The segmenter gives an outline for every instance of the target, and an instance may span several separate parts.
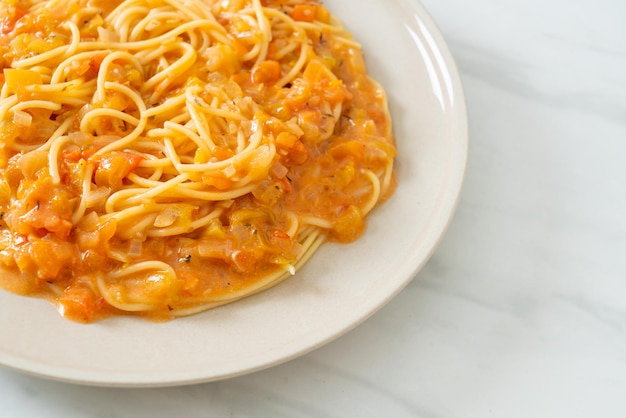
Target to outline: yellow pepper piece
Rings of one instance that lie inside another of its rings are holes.
[[[36,85],[40,85],[43,83],[40,73],[30,70],[6,68],[3,70],[5,82],[8,88],[9,93],[23,94],[28,86]]]

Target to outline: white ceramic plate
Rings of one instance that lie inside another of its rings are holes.
[[[452,217],[464,177],[468,143],[465,105],[460,81],[452,58],[439,31],[417,0],[369,0],[366,6],[359,0],[325,0],[326,6],[345,23],[363,45],[370,73],[387,89],[399,151],[397,166],[399,184],[394,196],[371,215],[365,236],[351,245],[325,245],[295,277],[264,293],[202,314],[165,323],[154,323],[132,318],[116,318],[89,325],[77,324],[61,318],[48,302],[0,292],[0,364],[31,374],[72,382],[111,386],[163,386],[217,380],[259,370],[300,356],[342,335],[373,314],[410,282],[432,254]]]

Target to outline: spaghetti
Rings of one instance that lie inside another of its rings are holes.
[[[0,223],[0,259],[3,286],[14,292],[51,298],[65,317],[88,323],[112,314],[133,314],[162,319],[195,313],[261,291],[292,275],[327,240],[350,242],[362,233],[368,213],[393,192],[395,149],[384,91],[367,75],[359,44],[319,2],[292,0],[62,0],[2,0],[0,14]]]

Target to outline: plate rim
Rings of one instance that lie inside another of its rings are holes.
[[[447,93],[454,96],[453,111],[454,109],[458,144],[455,150],[459,163],[452,179],[454,191],[447,196],[446,211],[438,219],[437,232],[431,236],[427,254],[415,263],[403,279],[402,284],[389,293],[347,326],[326,334],[324,338],[318,339],[316,343],[296,350],[287,355],[281,355],[258,364],[233,370],[212,374],[206,371],[166,376],[126,373],[117,373],[95,376],[92,371],[73,370],[67,367],[60,367],[18,357],[0,350],[0,365],[8,369],[47,379],[83,385],[105,387],[166,387],[211,382],[244,375],[269,368],[293,360],[317,349],[346,334],[366,321],[399,294],[415,277],[436,251],[445,235],[453,219],[460,201],[465,180],[469,153],[469,132],[467,106],[461,78],[455,61],[443,36],[435,22],[421,3],[416,0],[394,0],[394,3],[409,7],[421,26],[421,31],[427,31],[431,37],[432,45],[443,60],[439,64],[443,64],[451,79],[452,91]]]

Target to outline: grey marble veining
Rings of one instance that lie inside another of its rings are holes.
[[[166,389],[119,389],[84,387],[42,380],[4,369],[0,370],[1,417],[43,416],[48,417],[330,417],[625,417],[626,411],[626,4],[623,0],[575,1],[556,0],[446,1],[423,0],[448,42],[463,79],[469,114],[471,144],[466,184],[456,217],[437,252],[412,283],[379,313],[340,339],[305,356],[267,370],[221,382]]]

